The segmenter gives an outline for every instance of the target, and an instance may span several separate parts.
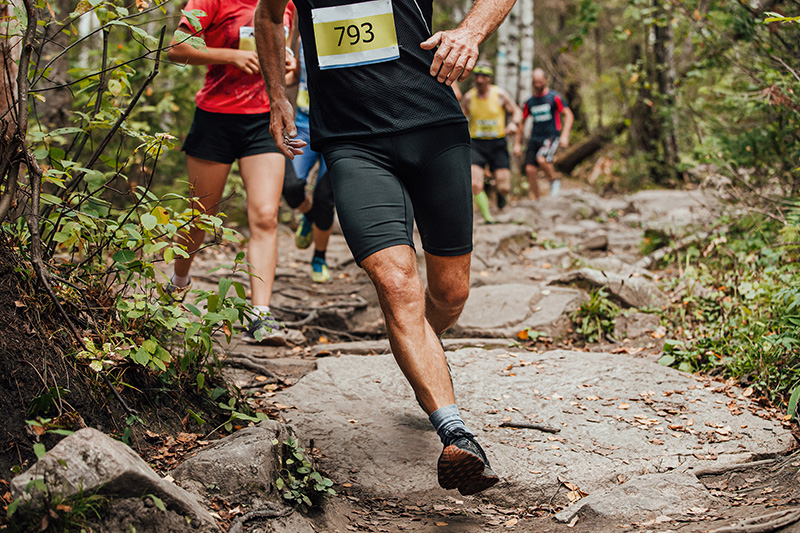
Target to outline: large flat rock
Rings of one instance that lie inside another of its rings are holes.
[[[582,291],[574,289],[557,287],[549,287],[545,289],[538,285],[517,283],[496,285],[487,285],[470,289],[470,296],[458,321],[452,332],[457,335],[480,337],[505,337],[514,338],[521,329],[529,328],[544,331],[552,336],[559,336],[569,324],[566,313],[580,304],[586,297]]]
[[[792,448],[793,436],[776,422],[760,418],[749,411],[746,397],[696,380],[692,376],[656,364],[619,355],[561,351],[540,354],[469,348],[448,353],[459,405],[467,425],[475,432],[504,481],[481,496],[509,506],[527,506],[554,500],[567,503],[561,481],[573,483],[589,494],[609,492],[623,482],[642,476],[674,471],[691,473],[693,468],[751,460],[754,454],[786,453]],[[436,485],[435,464],[442,447],[391,355],[330,357],[319,361],[319,369],[274,398],[278,402],[297,407],[286,412],[286,418],[326,456],[322,466],[340,483],[349,480],[368,492],[383,497],[420,494],[448,496]],[[499,426],[504,422],[539,423],[559,429],[558,434]]]

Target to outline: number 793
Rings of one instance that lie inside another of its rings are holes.
[[[360,43],[358,42],[368,43],[372,42],[375,38],[373,31],[373,25],[369,22],[364,22],[359,25],[353,24],[342,26],[334,27],[334,31],[340,31],[337,46],[341,47],[345,35],[351,39],[349,43],[351,46]]]

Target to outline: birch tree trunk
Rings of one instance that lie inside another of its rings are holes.
[[[17,87],[18,64],[20,53],[21,38],[23,29],[13,16],[13,6],[17,4],[16,0],[12,0],[11,4],[5,5],[0,5],[0,60],[2,64],[2,75],[0,79],[0,135],[7,136],[13,132],[9,126],[15,122],[14,110]]]
[[[518,89],[516,93],[516,101],[521,102],[527,100],[532,94],[531,80],[533,67],[534,53],[534,0],[520,0],[521,10],[520,24],[521,32],[521,53],[520,57]]]
[[[501,86],[516,100],[518,95],[519,79],[520,51],[520,3],[516,2],[504,24],[508,24],[508,51],[507,62],[506,85]]]
[[[509,78],[508,80],[509,68],[508,61],[510,50],[510,24],[507,18],[500,26],[497,31],[498,37],[498,44],[495,73],[495,84],[503,88],[510,89]]]

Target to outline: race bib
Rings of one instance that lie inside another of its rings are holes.
[[[500,137],[499,124],[496,120],[479,120],[475,120],[473,137],[478,138],[485,138],[494,139]]]
[[[399,50],[393,15],[391,0],[374,0],[362,3],[313,9],[312,16],[319,66],[321,70],[352,67],[389,61],[399,59]]]
[[[246,50],[255,51],[256,49],[255,41],[254,36],[254,26],[241,26],[239,32],[239,50]]]

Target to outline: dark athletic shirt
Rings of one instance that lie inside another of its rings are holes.
[[[533,96],[524,104],[523,111],[523,121],[529,116],[533,116],[533,125],[530,137],[532,139],[541,140],[558,137],[561,130],[561,114],[564,108],[569,106],[562,96],[556,91],[549,89],[546,93],[540,96]]]
[[[389,61],[352,67],[320,70],[319,65],[311,9],[356,4],[364,2],[341,0],[295,0],[307,69],[311,108],[311,147],[318,151],[320,146],[333,141],[395,134],[425,127],[466,121],[452,88],[439,82],[429,73],[435,50],[423,50],[419,44],[429,38],[432,14],[432,0],[392,0],[392,6],[400,58]]]

